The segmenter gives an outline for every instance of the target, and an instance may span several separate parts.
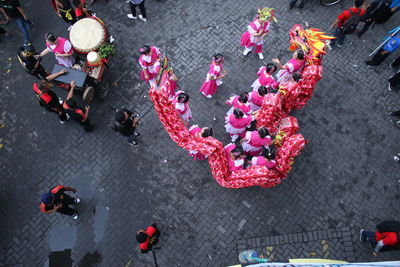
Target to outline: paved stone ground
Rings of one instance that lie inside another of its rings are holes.
[[[207,0],[147,1],[148,23],[126,19],[128,8],[123,1],[99,1],[93,8],[106,23],[116,40],[117,55],[113,58],[112,76],[117,84],[105,101],[94,101],[92,119],[96,125],[95,132],[87,134],[74,121],[61,126],[55,116],[47,113],[37,105],[31,87],[33,78],[22,71],[15,57],[15,51],[22,39],[15,23],[5,26],[14,33],[13,39],[1,42],[0,53],[2,60],[0,101],[1,105],[0,152],[1,173],[0,188],[0,266],[48,266],[51,251],[66,249],[64,256],[71,257],[75,266],[152,266],[152,255],[138,255],[134,237],[135,231],[154,221],[160,225],[162,235],[157,255],[160,266],[224,266],[237,263],[238,251],[249,248],[256,249],[274,260],[285,261],[291,257],[321,257],[354,261],[392,260],[399,259],[398,253],[386,252],[374,259],[370,250],[358,242],[358,232],[361,227],[372,229],[382,219],[399,219],[399,167],[391,158],[399,149],[398,130],[390,121],[386,113],[399,107],[399,93],[386,90],[386,80],[394,71],[388,68],[391,57],[379,68],[369,69],[363,62],[399,17],[395,15],[387,25],[378,25],[360,40],[351,35],[342,49],[331,52],[325,57],[325,71],[312,99],[306,107],[296,113],[303,134],[310,141],[303,154],[299,156],[287,180],[273,189],[249,188],[234,190],[222,188],[213,180],[206,162],[195,162],[169,139],[157,118],[147,95],[148,86],[139,81],[138,47],[145,43],[158,45],[171,59],[177,74],[181,79],[179,85],[191,94],[191,105],[194,115],[193,122],[215,127],[217,137],[225,143],[229,140],[223,129],[223,115],[227,109],[223,102],[230,94],[249,89],[258,68],[278,55],[284,61],[289,59],[287,32],[294,23],[304,23],[325,29],[351,1],[332,7],[322,7],[314,0],[302,11],[285,11],[287,1],[217,1]],[[278,23],[273,25],[266,44],[265,60],[260,62],[254,54],[244,58],[238,41],[247,24],[255,14],[255,8],[264,4],[278,9]],[[77,187],[82,203],[79,207],[81,216],[77,223],[56,214],[49,216],[39,213],[39,195],[59,183]],[[141,147],[134,149],[126,145],[121,137],[109,129],[111,107],[131,107],[143,115]],[[58,18],[47,4],[35,5],[31,2],[22,2],[37,25],[32,31],[33,42],[38,49],[44,49],[43,34],[52,31],[67,37],[67,25]],[[229,71],[224,85],[213,100],[204,99],[198,91],[205,77],[211,56],[220,51],[227,57],[225,67]],[[55,62],[51,55],[43,63],[49,70]],[[64,98],[66,93],[60,89],[56,92]],[[63,241],[56,241],[57,233]]]

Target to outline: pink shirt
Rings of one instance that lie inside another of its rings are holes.
[[[249,101],[258,106],[261,107],[263,102],[264,96],[261,96],[257,93],[259,92],[253,92],[249,93]]]
[[[245,115],[241,118],[239,118],[237,119],[234,114],[230,114],[232,115],[229,115],[229,122],[232,126],[233,127],[239,129],[244,128],[250,125],[250,124],[252,120],[252,116],[248,115]]]
[[[242,159],[233,160],[231,157],[230,153],[236,146],[232,143],[225,146],[225,151],[228,162],[229,167],[230,171],[234,171],[243,169],[243,166],[244,160]]]
[[[258,131],[251,131],[246,132],[246,139],[251,146],[256,147],[268,146],[271,144],[272,140],[270,136],[269,135],[263,138],[261,138],[258,132]]]
[[[159,49],[156,47],[152,46],[150,47],[151,51],[151,55],[149,56],[142,54],[139,59],[139,62],[142,68],[146,69],[151,66],[155,65],[158,61],[161,55],[161,53]]]
[[[257,73],[258,76],[259,74],[259,78],[258,79],[261,85],[264,86],[268,87],[269,86],[274,87],[272,88],[277,89],[279,85],[279,83],[275,81],[275,80],[272,75],[266,72],[266,67],[264,66],[265,67],[261,67]]]
[[[218,64],[214,62],[214,59],[210,65],[210,68],[208,74],[207,72],[207,76],[206,80],[208,81],[211,80],[211,76],[217,77],[220,76],[220,75],[222,71],[222,64]]]
[[[256,19],[250,23],[247,28],[247,29],[250,34],[250,39],[251,43],[258,44],[262,44],[263,42],[263,40],[258,37],[254,37],[252,34],[256,33],[260,33],[265,34],[263,33],[268,33],[270,28],[270,24],[267,22],[262,25],[258,19]]]
[[[253,157],[252,160],[252,165],[255,166],[264,166],[268,168],[269,169],[274,168],[276,165],[276,161],[274,160],[269,161],[269,160],[262,156],[257,156],[259,157]]]
[[[188,111],[189,107],[189,102],[183,103],[179,103],[177,100],[177,96],[175,96],[172,100],[172,102],[176,110],[181,116],[185,114]]]
[[[202,128],[201,128],[196,125],[194,125],[190,127],[189,130],[189,134],[193,136],[196,136],[197,133],[201,132]]]
[[[291,58],[284,66],[286,71],[291,74],[300,70],[304,67],[305,63],[305,60],[298,61],[297,59]]]
[[[239,96],[232,96],[226,103],[226,104],[230,105],[234,108],[238,108],[242,110],[245,114],[249,113],[251,109],[250,105],[247,103],[243,103],[239,102]]]

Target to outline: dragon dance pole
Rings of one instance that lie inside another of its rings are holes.
[[[400,27],[398,27],[398,28],[394,33],[389,35],[383,42],[380,46],[379,46],[370,54],[368,55],[371,56],[374,54],[386,44],[390,38],[394,36],[399,32],[400,32]]]

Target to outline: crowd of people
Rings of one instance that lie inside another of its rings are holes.
[[[262,105],[265,96],[269,93],[278,93],[283,84],[302,81],[301,72],[306,63],[305,52],[299,48],[293,54],[292,58],[284,65],[277,57],[257,71],[257,77],[251,86],[252,90],[233,95],[225,102],[229,108],[225,117],[225,132],[231,136],[231,142],[225,146],[225,152],[230,171],[235,171],[245,169],[251,166],[263,166],[270,170],[276,166],[277,147],[273,144],[274,137],[266,127],[257,127],[256,116]],[[6,20],[1,23],[5,24],[14,19],[24,36],[23,46],[18,49],[17,54],[19,60],[26,71],[40,81],[33,82],[33,90],[40,105],[48,111],[57,114],[61,124],[72,118],[81,124],[86,131],[90,131],[94,128],[89,118],[90,106],[80,107],[74,96],[76,82],[62,85],[51,82],[65,74],[76,64],[75,51],[70,41],[50,32],[45,36],[46,48],[39,54],[31,43],[29,29],[35,25],[21,6],[18,0],[0,0],[0,5]],[[359,38],[374,24],[385,23],[400,9],[400,0],[385,0],[373,1],[369,6],[365,0],[355,0],[354,5],[341,13],[332,25],[336,39],[331,41],[328,46],[331,50],[344,44],[346,35],[356,33]],[[244,47],[243,55],[248,56],[252,51],[263,61],[263,45],[266,37],[275,18],[275,9],[265,8],[258,11],[258,15],[247,27],[240,40],[240,45]],[[203,139],[214,135],[214,129],[210,127],[200,127],[196,124],[190,125],[192,114],[190,107],[190,96],[185,92],[177,89],[177,76],[169,69],[169,97],[176,111],[181,117],[183,122],[188,128],[190,135]],[[46,214],[57,212],[71,216],[74,220],[78,219],[78,212],[69,206],[80,204],[80,199],[69,196],[66,192],[78,192],[75,188],[59,185],[41,195],[40,210]],[[59,17],[71,26],[81,19],[96,16],[84,0],[51,0],[51,4]],[[142,135],[135,130],[140,121],[139,114],[124,108],[115,110],[113,129],[121,134],[131,146],[139,146],[138,137]],[[156,78],[160,68],[161,51],[158,47],[146,45],[139,49],[140,56],[139,61],[141,69],[140,78],[151,86],[156,86]],[[207,98],[212,98],[223,83],[222,79],[226,77],[227,73],[223,66],[225,58],[219,53],[213,56],[206,78],[200,89],[200,93]],[[399,230],[391,231],[397,227],[383,227],[375,233],[362,230],[359,239],[374,246],[374,253],[378,253],[382,247],[400,245]],[[377,66],[400,47],[400,27],[397,27],[386,36],[382,45],[366,64]],[[159,231],[154,223],[145,230],[140,230],[136,237],[143,252],[147,252],[149,245],[157,243]],[[145,0],[128,0],[132,14],[127,15],[129,19],[140,19],[147,22]],[[41,63],[41,58],[50,53],[54,53],[56,61],[66,68],[52,74],[47,71]],[[389,80],[389,90],[396,88],[400,82],[400,69]],[[51,89],[57,85],[69,90],[64,101]],[[196,151],[190,151],[190,155],[195,159],[205,160],[205,156]],[[391,63],[391,68],[400,68],[400,56]],[[0,35],[11,36],[8,31],[0,26]],[[394,111],[389,115],[400,116],[400,111]],[[364,25],[361,30],[356,30],[361,21]],[[294,7],[297,1],[291,0],[290,8]],[[136,10],[137,6],[142,13],[137,17]],[[300,8],[304,6],[305,1],[301,1]],[[399,154],[394,160],[400,160]]]

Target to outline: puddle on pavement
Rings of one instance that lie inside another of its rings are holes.
[[[103,238],[105,229],[106,223],[108,216],[108,207],[104,207],[104,204],[103,206],[99,200],[99,202],[95,208],[94,223],[93,228],[94,226],[94,232],[95,236],[94,240],[97,246],[102,239]]]
[[[62,251],[66,249],[72,249],[74,246],[76,242],[77,238],[77,229],[75,225],[66,226],[65,224],[60,222],[53,226],[50,232],[50,243],[49,241],[51,251]]]

